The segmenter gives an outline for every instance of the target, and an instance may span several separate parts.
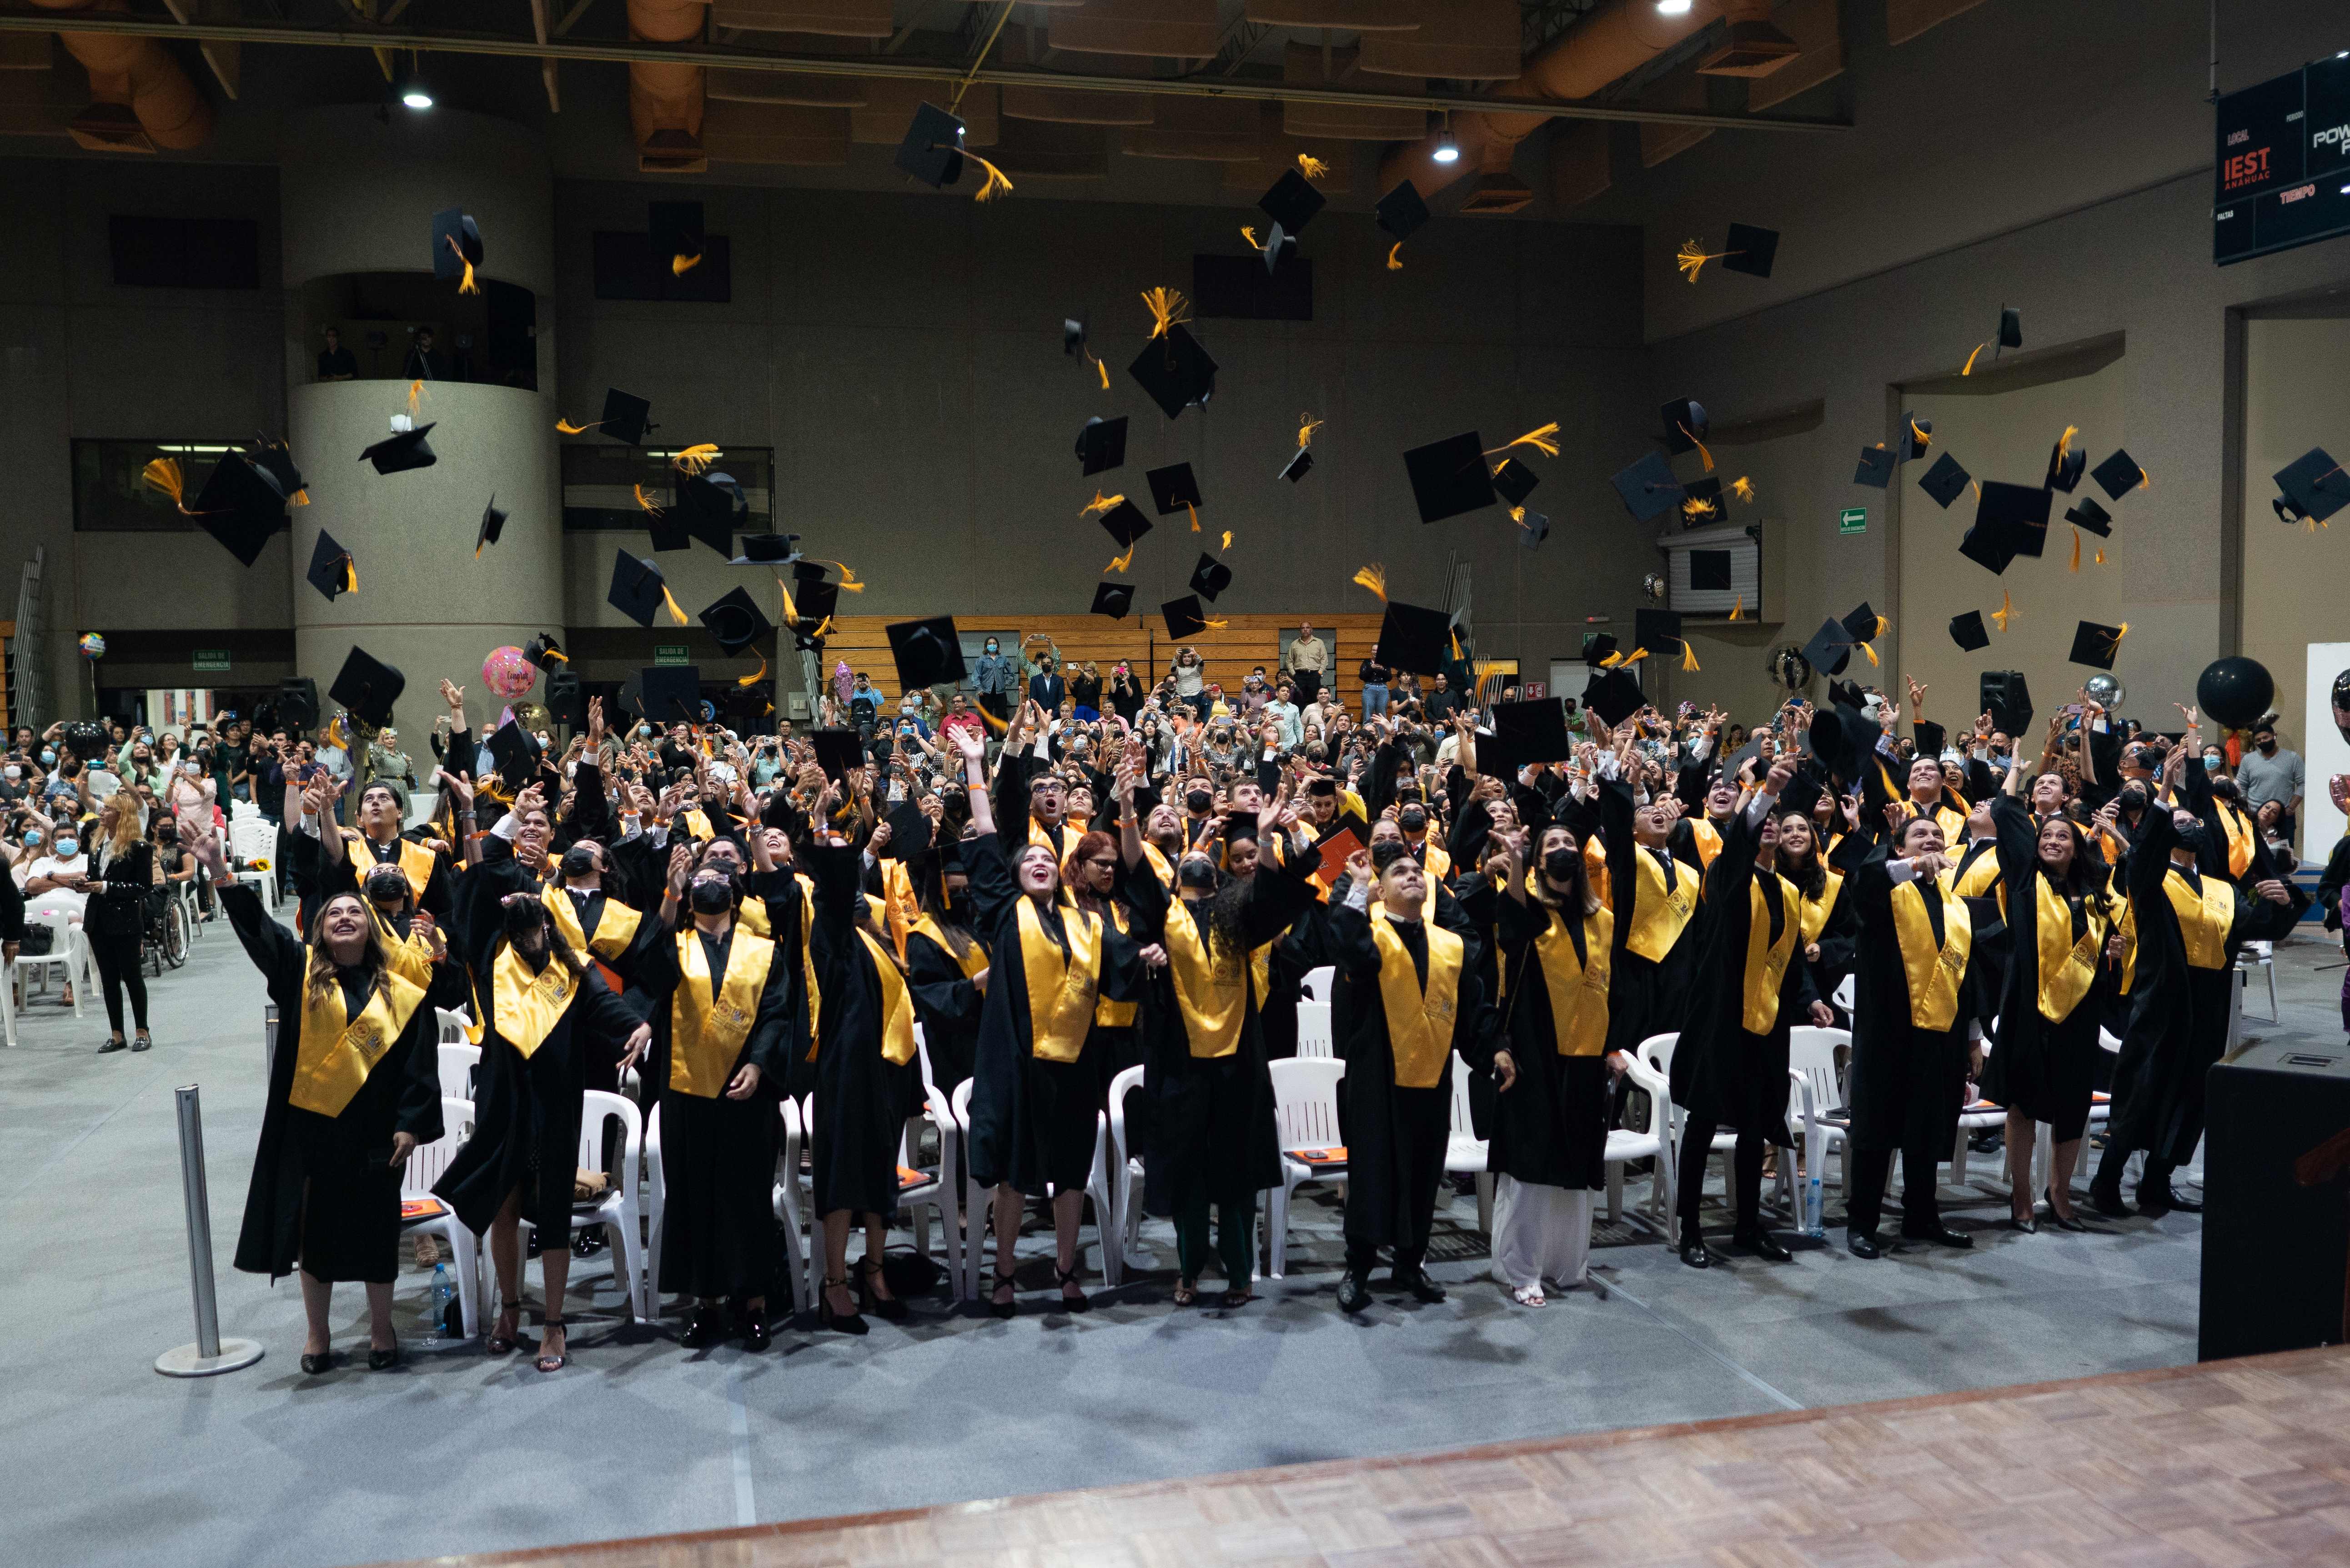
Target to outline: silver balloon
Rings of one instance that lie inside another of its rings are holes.
[[[1641,587],[1644,597],[1652,602],[1661,603],[1667,598],[1669,590],[1665,578],[1659,575],[1651,573],[1643,577]]]
[[[2089,698],[2111,713],[2126,701],[2126,690],[2122,682],[2109,672],[2102,671],[2090,676],[2085,684],[2085,690]]]

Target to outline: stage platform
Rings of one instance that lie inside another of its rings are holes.
[[[2253,1568],[2350,1563],[2350,1347],[1888,1401],[1482,1446],[1447,1453],[1310,1464],[1153,1483],[588,1545],[429,1560],[440,1568],[1204,1568],[1245,1563],[1263,1568],[1851,1568],[1884,1564]]]

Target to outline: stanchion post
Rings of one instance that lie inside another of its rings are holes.
[[[192,1291],[197,1338],[195,1342],[166,1351],[154,1362],[157,1372],[174,1376],[203,1376],[237,1369],[256,1363],[265,1353],[259,1342],[239,1338],[223,1343],[219,1336],[199,1089],[192,1084],[175,1091],[189,1247]]]

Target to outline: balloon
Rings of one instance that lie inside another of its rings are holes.
[[[1665,579],[1659,575],[1651,573],[1642,579],[1642,597],[1652,602],[1662,603],[1668,597],[1669,588]]]
[[[2262,665],[2248,658],[2234,656],[2213,661],[2199,677],[2196,698],[2202,711],[2218,723],[2228,728],[2243,728],[2256,722],[2268,709],[2274,695],[2273,679]]]
[[[78,641],[78,649],[88,658],[95,659],[105,654],[107,644],[102,634],[93,632],[81,635]]]
[[[2110,714],[2126,700],[2126,691],[2122,683],[2109,672],[2100,671],[2089,677],[2084,685],[2087,695]]]
[[[510,645],[494,649],[485,659],[482,670],[484,683],[496,695],[510,700],[525,695],[536,686],[538,673],[519,647]]]

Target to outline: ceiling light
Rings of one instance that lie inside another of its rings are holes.
[[[1450,164],[1458,161],[1460,154],[1453,134],[1448,126],[1440,131],[1437,144],[1432,154],[1433,161],[1443,164]]]
[[[434,99],[412,56],[408,63],[396,69],[393,85],[396,96],[404,106],[412,110],[425,110],[433,108]]]
[[[1657,0],[1657,10],[1661,16],[1674,16],[1687,15],[1691,9],[1692,0]]]
[[[401,102],[411,109],[421,110],[432,108],[434,100],[421,84],[411,84],[402,90]]]

